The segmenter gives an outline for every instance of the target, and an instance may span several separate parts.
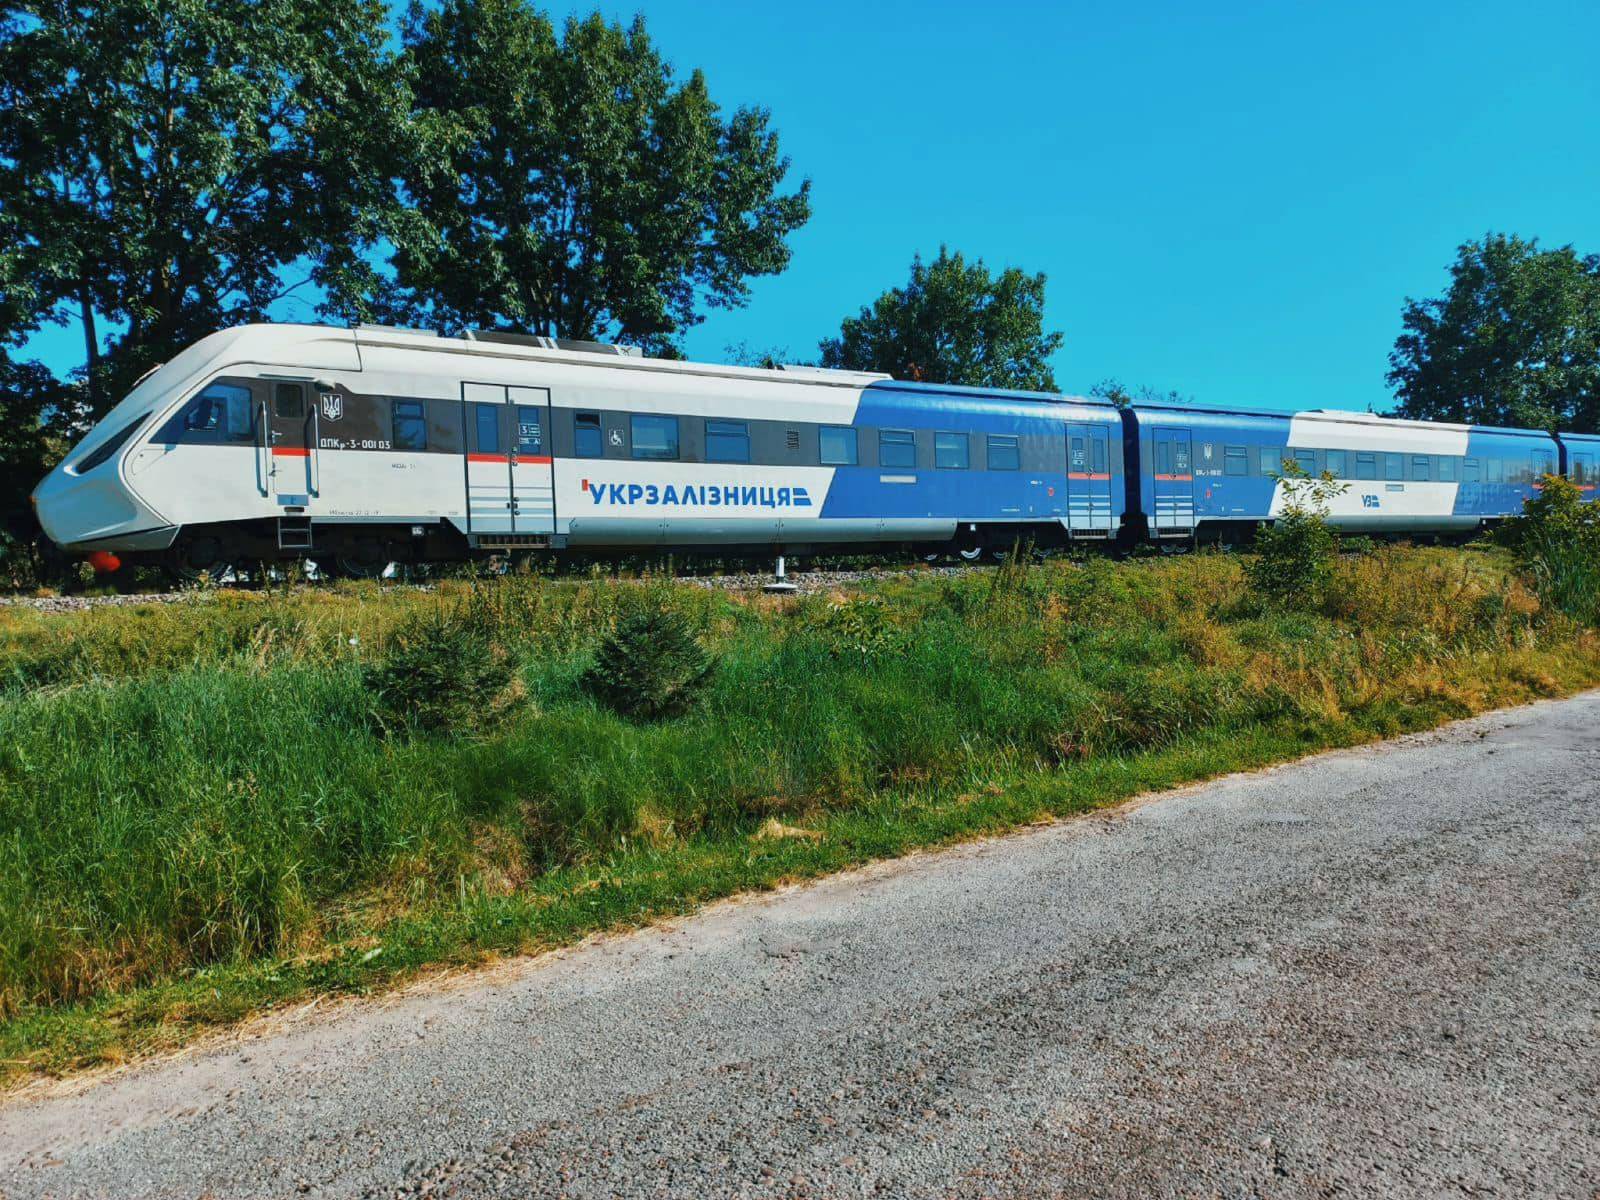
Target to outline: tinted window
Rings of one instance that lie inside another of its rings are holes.
[[[303,418],[305,414],[303,389],[301,385],[289,383],[277,383],[274,388],[274,411],[276,418],[291,419]]]
[[[632,456],[636,459],[659,460],[671,460],[679,458],[678,423],[676,417],[636,414],[631,417],[632,445]]]
[[[1283,450],[1276,448],[1262,448],[1259,452],[1259,475],[1264,476],[1275,476],[1281,472],[1283,463]]]
[[[1020,454],[1018,437],[1010,435],[989,435],[987,442],[987,467],[991,470],[1020,470]]]
[[[1404,476],[1404,468],[1405,464],[1403,455],[1392,453],[1383,454],[1384,461],[1384,477],[1388,480],[1402,480]]]
[[[1348,478],[1348,452],[1344,450],[1327,450],[1326,455],[1326,470],[1337,478]]]
[[[819,444],[820,462],[825,465],[844,465],[853,466],[857,464],[857,432],[854,428],[833,426],[822,426],[819,431]]]
[[[1554,458],[1552,453],[1548,451],[1537,451],[1535,457],[1535,473],[1540,476],[1554,473]]]
[[[708,420],[706,424],[705,457],[707,462],[728,462],[741,463],[749,461],[749,437],[746,423],[725,421]]]
[[[879,434],[879,462],[882,467],[911,468],[916,467],[916,455],[914,435],[911,431],[884,429]]]
[[[427,428],[425,402],[410,400],[392,400],[392,449],[418,451],[427,450]]]
[[[1373,480],[1377,479],[1376,459],[1374,454],[1369,452],[1358,452],[1356,460],[1356,475],[1358,479]]]
[[[1223,458],[1224,474],[1230,476],[1244,476],[1248,474],[1248,452],[1245,446],[1225,446]]]
[[[1504,482],[1504,463],[1497,458],[1485,459],[1486,469],[1486,481],[1492,483]]]
[[[1464,459],[1462,477],[1464,481],[1473,482],[1478,482],[1480,475],[1479,460],[1475,457],[1468,457]]]
[[[1093,473],[1102,474],[1107,473],[1106,452],[1106,442],[1104,438],[1093,438],[1090,445],[1091,453],[1091,465]]]
[[[968,438],[966,434],[940,432],[935,434],[935,464],[936,468],[965,469],[969,466],[969,453]]]
[[[1308,476],[1313,476],[1317,475],[1315,451],[1311,450],[1295,450],[1294,455],[1294,460],[1301,470]]]
[[[499,406],[484,404],[474,404],[475,416],[476,450],[481,453],[495,454],[501,451],[499,433]]]
[[[545,456],[542,422],[544,410],[541,406],[516,406],[517,428],[517,454],[522,457],[541,457]]]
[[[1441,457],[1438,461],[1438,480],[1443,481],[1455,481],[1457,477],[1457,460],[1451,457]]]
[[[578,412],[575,416],[574,449],[577,457],[599,458],[604,455],[600,413]]]
[[[1086,439],[1080,436],[1070,437],[1069,470],[1075,472],[1083,472],[1088,470]]]
[[[1411,462],[1411,479],[1421,481],[1427,481],[1431,479],[1431,460],[1429,456],[1423,455],[1414,455]]]

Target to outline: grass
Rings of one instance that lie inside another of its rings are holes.
[[[538,949],[691,909],[706,900],[1109,803],[1128,796],[1600,683],[1600,639],[1526,591],[1500,552],[1389,549],[1342,561],[1314,612],[1265,606],[1250,594],[1237,557],[1209,554],[1125,563],[1054,563],[950,579],[907,577],[828,597],[784,601],[664,583],[510,579],[425,592],[366,589],[197,597],[192,603],[63,615],[0,612],[0,1040],[0,1083],[128,1058],[278,1002],[388,986],[428,967]],[[383,720],[363,677],[419,615],[456,623],[513,654],[527,699],[511,718],[470,737],[415,732]],[[582,683],[599,636],[627,614],[665,606],[681,613],[720,661],[702,702],[682,718],[634,724],[598,704]],[[816,836],[758,839],[772,821]]]

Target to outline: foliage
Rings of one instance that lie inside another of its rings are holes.
[[[1177,405],[1194,403],[1194,396],[1186,396],[1174,388],[1164,392],[1148,385],[1142,385],[1136,390],[1130,390],[1115,378],[1107,378],[1091,387],[1089,395],[1113,404],[1117,409],[1125,409],[1137,402]]]
[[[822,367],[884,372],[905,380],[1054,392],[1056,386],[1049,360],[1065,339],[1060,332],[1044,332],[1045,274],[1030,275],[1013,266],[994,276],[981,259],[968,263],[964,256],[942,246],[936,259],[929,265],[914,257],[907,286],[888,290],[856,316],[844,319],[840,335],[819,344]]]
[[[730,892],[1105,803],[1114,798],[1600,682],[1600,641],[1566,621],[1546,621],[1504,552],[1391,549],[1337,563],[1321,610],[1251,605],[1238,556],[1201,554],[1133,562],[1049,562],[947,578],[910,575],[839,596],[780,601],[689,586],[509,578],[432,592],[364,585],[263,597],[213,593],[170,605],[54,615],[0,611],[0,823],[0,1077],[125,1053],[166,1034],[241,1015],[258,1005],[330,990],[372,987],[428,964],[544,947]],[[461,636],[484,636],[506,649],[534,700],[472,739],[381,736],[367,668],[412,652],[420,632],[438,646],[424,670],[444,680]],[[701,630],[719,660],[694,709],[679,721],[624,722],[596,709],[585,682],[596,628],[666,606]],[[856,654],[828,629],[832,608],[872,604],[864,623],[906,631],[887,653]],[[772,818],[824,836],[755,843],[750,837]]]
[[[1524,514],[1505,523],[1498,535],[1513,551],[1543,600],[1576,620],[1590,624],[1600,624],[1600,504],[1587,501],[1577,484],[1557,474],[1543,475],[1537,494],[1524,502]]]
[[[716,663],[699,643],[687,618],[676,609],[660,603],[652,603],[623,617],[601,641],[592,665],[583,678],[587,689],[620,714],[645,721],[680,715],[689,710],[710,680]]]
[[[1310,607],[1320,602],[1332,576],[1338,538],[1327,522],[1329,502],[1349,487],[1327,472],[1313,478],[1294,460],[1284,460],[1282,475],[1277,477],[1284,496],[1281,510],[1275,520],[1258,528],[1255,539],[1256,554],[1248,569],[1253,586],[1272,602],[1293,607]]]
[[[413,3],[403,26],[405,54],[416,82],[417,150],[401,168],[410,211],[394,228],[396,290],[388,305],[394,318],[453,331],[465,327],[499,328],[585,339],[611,337],[670,354],[684,331],[703,319],[699,308],[741,306],[748,296],[748,277],[780,272],[790,261],[785,239],[809,217],[809,183],[781,191],[789,167],[764,109],[741,108],[724,118],[699,71],[677,82],[638,17],[627,29],[598,15],[569,20],[559,37],[548,17],[522,0],[447,0],[437,7]]]
[[[1600,432],[1600,255],[1579,256],[1570,246],[1549,250],[1514,235],[1489,233],[1480,241],[1462,244],[1452,268],[1449,288],[1441,298],[1405,301],[1403,329],[1391,354],[1388,378],[1400,399],[1399,413],[1412,418]]]
[[[384,656],[365,670],[364,678],[384,728],[407,728],[425,733],[463,737],[480,734],[499,725],[524,700],[524,692],[511,656],[466,611],[436,611],[412,619],[395,634],[392,645]]]
[[[387,49],[387,9],[376,0],[106,0],[92,5],[12,4],[0,38],[0,209],[12,216],[22,239],[18,254],[39,283],[35,320],[81,322],[87,357],[86,384],[91,415],[99,416],[143,371],[216,328],[266,317],[270,304],[287,293],[285,270],[300,267],[312,283],[343,288],[368,275],[362,256],[393,202],[385,158],[401,139],[406,88]]]

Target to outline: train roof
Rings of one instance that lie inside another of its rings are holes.
[[[1275,421],[1321,422],[1344,424],[1356,423],[1390,429],[1401,429],[1539,438],[1552,438],[1549,433],[1541,430],[1421,420],[1362,411],[1330,409],[1275,410],[1140,401],[1129,406],[1135,412],[1201,414],[1222,418],[1245,418]]]

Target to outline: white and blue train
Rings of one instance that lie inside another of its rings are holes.
[[[799,367],[768,370],[642,358],[619,348],[494,333],[454,339],[394,328],[251,325],[211,334],[141,380],[40,485],[33,496],[45,533],[65,551],[204,572],[248,560],[306,558],[356,574],[375,574],[391,562],[448,561],[511,551],[677,548],[732,553],[799,553],[890,545],[956,551],[969,558],[1028,538],[1041,545],[1242,538],[1281,511],[1284,460],[1348,481],[1331,514],[1342,529],[1398,535],[1468,534],[1520,510],[1544,472],[1562,472],[1592,490],[1600,437],[1419,422],[1332,411],[1279,414],[1142,403],[1123,410],[1090,398],[899,382],[885,376]]]

